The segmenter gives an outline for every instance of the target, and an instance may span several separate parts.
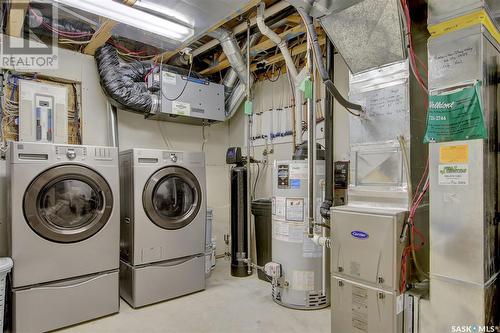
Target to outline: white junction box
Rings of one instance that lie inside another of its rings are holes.
[[[66,87],[29,80],[19,80],[19,141],[26,142],[41,142],[68,143],[68,92]]]

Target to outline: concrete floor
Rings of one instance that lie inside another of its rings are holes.
[[[65,329],[60,331],[68,333],[101,332],[173,332],[177,333],[246,332],[285,332],[289,333],[298,332],[302,333],[306,332],[325,333],[330,332],[330,308],[312,311],[304,311],[285,308],[274,303],[270,295],[270,285],[256,278],[256,274],[247,278],[232,278],[229,273],[229,263],[222,259],[217,261],[217,267],[207,282],[207,290],[198,293],[134,310],[125,302],[121,300],[120,313],[97,320]]]

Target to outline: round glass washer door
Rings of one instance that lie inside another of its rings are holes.
[[[153,223],[162,228],[172,230],[183,228],[192,222],[200,210],[202,197],[201,188],[197,179],[191,172],[184,168],[175,166],[170,166],[162,169],[153,174],[148,181],[145,186],[143,194],[143,205],[147,215]]]
[[[113,195],[111,189],[105,179],[96,172],[86,167],[75,165],[62,165],[50,169],[40,174],[29,186],[25,193],[23,206],[26,220],[33,230],[42,237],[55,242],[71,243],[84,240],[96,234],[108,222],[113,206]]]

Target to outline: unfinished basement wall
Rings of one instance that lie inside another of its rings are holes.
[[[349,160],[349,113],[337,102],[334,103],[334,137],[335,145],[334,160]],[[273,162],[277,160],[288,160],[292,158],[293,150],[292,143],[278,143],[274,145],[274,153],[268,156],[268,165],[261,171],[255,194],[256,198],[272,197],[272,182],[271,184]],[[229,142],[230,146],[241,146],[245,152],[246,141],[245,138],[245,118],[243,108],[241,107],[230,121],[229,128]],[[344,96],[348,96],[349,71],[346,64],[340,55],[336,54],[334,63],[335,69],[334,83]],[[279,101],[282,99],[278,90],[274,89],[258,89],[254,97],[254,105],[258,104],[260,99],[273,99]],[[264,159],[262,152],[267,148],[264,146],[255,146],[253,157],[259,160]],[[323,137],[319,131],[322,126],[318,126],[317,137]],[[257,171],[257,167],[253,166],[253,177],[255,177]],[[323,144],[323,140],[319,139],[318,142]],[[307,138],[306,132],[302,138]],[[267,149],[272,148],[269,145]],[[269,96],[274,93],[274,96]]]
[[[217,254],[223,254],[225,250],[223,235],[229,233],[230,199],[229,167],[225,162],[226,151],[229,145],[229,128],[228,123],[218,123],[205,127],[205,137],[206,141],[203,148],[203,128],[199,126],[151,120],[147,120],[141,115],[119,110],[118,114],[119,142],[121,150],[133,148],[163,149],[189,151],[204,151],[205,155],[207,182],[207,207],[213,209],[214,218],[212,231],[216,239]]]

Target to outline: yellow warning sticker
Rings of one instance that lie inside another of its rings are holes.
[[[496,41],[500,43],[500,33],[499,31],[488,14],[484,9],[482,9],[477,11],[461,16],[453,18],[447,21],[433,25],[428,26],[428,29],[432,37],[437,37],[450,32],[458,30],[467,28],[474,25],[481,24],[487,29]]]
[[[469,163],[468,149],[468,145],[466,143],[465,145],[443,146],[440,147],[440,163]]]

